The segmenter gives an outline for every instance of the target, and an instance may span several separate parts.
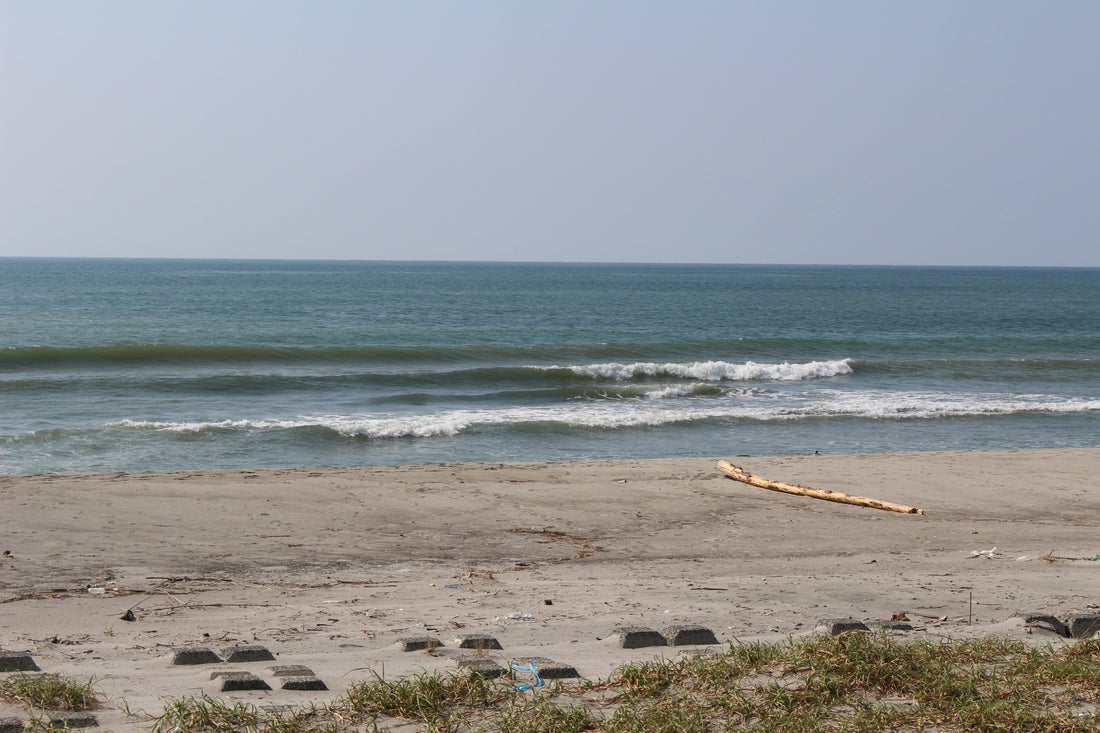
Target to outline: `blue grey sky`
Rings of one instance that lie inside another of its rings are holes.
[[[871,0],[649,1],[319,0],[0,0],[0,254],[15,256],[192,257],[1100,266],[1100,3],[1095,0]]]

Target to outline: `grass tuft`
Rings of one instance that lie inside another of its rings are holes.
[[[0,699],[33,708],[55,711],[86,711],[99,707],[101,700],[94,688],[94,678],[83,682],[56,674],[31,674],[17,673],[0,680]]]

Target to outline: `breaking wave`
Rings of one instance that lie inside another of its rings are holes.
[[[579,376],[603,379],[626,380],[641,377],[667,377],[708,381],[799,381],[852,374],[851,358],[831,361],[813,361],[805,363],[771,363],[711,361],[684,363],[639,362],[635,363],[606,363],[546,368],[551,369],[568,369]]]
[[[857,392],[853,393],[824,391],[813,398],[791,402],[768,395],[761,398],[699,402],[647,400],[592,402],[493,409],[456,409],[416,415],[401,414],[351,415],[328,414],[306,415],[291,419],[228,420],[181,422],[121,420],[107,427],[180,433],[322,430],[348,438],[384,439],[453,436],[472,429],[489,428],[525,430],[574,428],[607,430],[703,421],[780,421],[834,418],[891,419],[895,420],[936,419],[975,416],[1005,416],[1027,413],[1074,413],[1100,411],[1100,400],[1066,399],[1043,395],[947,395],[928,393]]]

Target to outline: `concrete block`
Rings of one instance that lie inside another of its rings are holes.
[[[463,649],[498,650],[503,648],[496,638],[487,634],[463,634],[454,639],[451,643]]]
[[[323,691],[328,690],[327,685],[320,679],[313,675],[307,675],[305,676],[289,676],[281,677],[281,688],[285,690],[308,691]]]
[[[252,673],[244,672],[220,675],[221,682],[220,687],[220,692],[245,691],[272,690],[266,681]]]
[[[658,646],[666,646],[668,642],[664,635],[653,629],[646,627],[616,627],[613,632],[618,636],[619,647],[628,649]]]
[[[817,622],[816,626],[816,630],[822,632],[826,632],[832,635],[838,635],[842,633],[860,631],[866,632],[870,631],[869,627],[864,623],[852,618],[841,618],[837,619],[822,619]]]
[[[19,717],[4,717],[0,719],[0,733],[23,733],[24,729],[24,723]]]
[[[49,717],[49,723],[51,728],[66,729],[93,727],[98,726],[98,722],[93,715],[83,712],[69,712],[67,713],[52,713]]]
[[[903,621],[885,620],[880,621],[874,621],[868,622],[867,626],[872,629],[876,629],[898,631],[911,631],[913,628],[912,624]]]
[[[525,673],[522,669],[516,670],[513,665],[532,665],[539,676],[544,679],[559,679],[580,678],[579,672],[572,666],[541,657],[525,657],[513,659],[511,665],[513,674],[521,677]]]
[[[579,674],[573,666],[548,660],[544,660],[534,663],[535,669],[541,678],[546,679],[563,679],[580,678]]]
[[[221,650],[222,656],[226,662],[233,663],[239,663],[265,661],[274,661],[275,657],[267,648],[261,645],[235,645],[237,646],[226,647]]]
[[[276,677],[288,677],[315,676],[313,670],[303,665],[276,665],[265,668]]]
[[[215,663],[219,663],[223,661],[211,649],[204,647],[189,647],[187,648],[179,649],[174,652],[172,664],[177,665],[193,665]]]
[[[1100,614],[1094,613],[1079,613],[1067,616],[1065,624],[1070,637],[1075,638],[1086,638],[1098,633],[1100,633]]]
[[[40,671],[40,669],[29,652],[0,652],[0,672]]]
[[[496,678],[506,675],[508,670],[493,660],[482,657],[464,657],[457,660],[459,668],[465,670],[474,675],[489,678]]]
[[[409,652],[423,650],[432,650],[443,646],[442,642],[435,638],[427,636],[420,636],[416,637],[408,637],[399,639],[398,642],[402,652]]]
[[[674,625],[664,628],[663,635],[669,646],[712,645],[719,643],[713,631],[701,625]]]
[[[1065,624],[1059,619],[1054,616],[1049,614],[1030,612],[1017,612],[1009,618],[1022,618],[1028,627],[1037,627],[1045,629],[1063,637],[1069,636],[1069,632]]]

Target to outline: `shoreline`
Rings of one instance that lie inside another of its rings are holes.
[[[1009,617],[1018,611],[1058,614],[1096,611],[1100,588],[1100,542],[1092,518],[1100,514],[1100,448],[724,457],[760,477],[920,507],[926,515],[905,515],[765,491],[729,480],[715,468],[719,457],[524,463],[456,463],[366,467],[0,475],[6,552],[0,591],[0,642],[4,650],[30,651],[42,670],[101,680],[107,696],[156,714],[167,697],[216,693],[207,669],[172,666],[171,650],[193,645],[263,644],[279,657],[277,664],[306,664],[330,687],[328,693],[242,692],[223,696],[263,704],[329,701],[348,685],[384,669],[386,675],[457,669],[449,646],[434,654],[398,651],[397,639],[428,634],[444,641],[463,633],[491,633],[505,648],[496,657],[541,656],[572,665],[586,678],[602,678],[621,662],[675,655],[674,648],[621,650],[611,638],[614,627],[700,624],[713,630],[720,641],[785,638],[810,633],[820,618],[883,620],[904,612],[920,635],[1010,634],[1050,640]],[[113,730],[143,729],[116,709],[97,714]]]

